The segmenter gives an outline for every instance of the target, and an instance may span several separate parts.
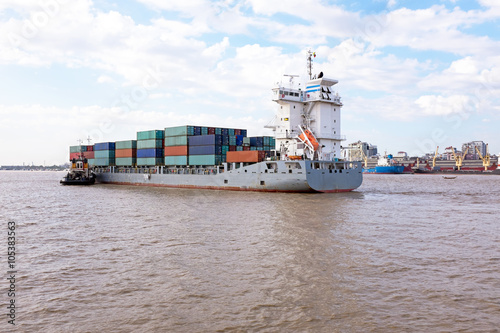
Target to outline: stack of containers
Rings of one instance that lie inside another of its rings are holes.
[[[126,141],[117,141],[115,144],[115,162],[116,166],[135,166],[137,162],[137,140],[128,140]]]
[[[189,165],[217,165],[223,163],[223,141],[224,135],[214,134],[207,134],[209,135],[191,136],[189,138],[189,161]]]
[[[94,159],[93,163],[88,163],[96,166],[115,166],[115,142],[104,142],[102,143],[96,143],[94,146]]]
[[[88,159],[89,160],[94,159],[94,156],[93,145],[83,145],[81,146],[70,146],[70,161],[71,161],[80,157],[80,152],[82,153],[83,157]]]
[[[188,165],[188,136],[193,136],[195,132],[195,126],[178,126],[174,127],[165,128],[164,133],[165,140],[164,141],[164,164],[167,166],[177,166]],[[208,127],[207,130],[208,133]]]
[[[137,166],[156,166],[164,164],[164,130],[150,130],[148,131],[143,131],[137,132]]]

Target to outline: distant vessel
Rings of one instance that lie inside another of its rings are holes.
[[[402,174],[404,170],[404,166],[396,164],[393,159],[393,155],[390,154],[383,157],[379,157],[377,165],[373,168],[363,168],[363,173],[372,174]]]
[[[155,136],[141,142],[138,131],[137,150],[137,161],[134,165],[134,145],[129,145],[130,155],[125,156],[131,160],[125,165],[114,164],[115,152],[114,143],[108,145],[104,154],[95,148],[96,158],[105,154],[106,164],[96,166],[95,170],[98,182],[104,183],[226,190],[297,192],[347,192],[358,188],[362,182],[362,167],[359,161],[346,161],[341,159],[341,142],[346,139],[340,135],[340,115],[342,103],[338,94],[333,91],[333,87],[339,81],[324,77],[322,73],[313,77],[311,72],[313,52],[308,51],[309,80],[305,85],[305,91],[299,83],[297,87],[293,81],[297,75],[287,75],[288,85],[279,84],[273,90],[273,99],[278,105],[276,115],[272,122],[266,126],[274,131],[273,143],[266,148],[257,144],[261,137],[253,138],[256,145],[240,146],[223,143],[233,140],[237,130],[189,126],[184,125],[182,135],[166,137],[168,133],[178,132],[179,128],[165,128],[164,136]],[[158,146],[150,147],[153,152],[147,156],[152,158],[150,165],[140,165],[140,154],[150,153],[138,148],[145,145],[147,141],[160,141],[160,147],[164,147],[165,155]],[[179,146],[167,148],[167,142],[179,142]],[[250,150],[264,150],[256,152]],[[237,137],[236,142],[242,139]]]

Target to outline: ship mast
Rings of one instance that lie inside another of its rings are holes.
[[[307,63],[309,78],[310,81],[312,78],[312,57],[316,57],[316,53],[311,51],[312,50],[308,50]]]

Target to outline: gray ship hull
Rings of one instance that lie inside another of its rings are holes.
[[[273,161],[271,162],[262,162],[245,166],[239,163],[225,164],[224,171],[217,167],[201,168],[177,168],[157,167],[148,169],[128,168],[118,168],[110,167],[106,169],[96,169],[96,175],[98,183],[121,184],[147,186],[160,186],[176,188],[188,188],[226,190],[284,192],[347,192],[358,188],[362,182],[362,167],[360,162],[291,161]]]

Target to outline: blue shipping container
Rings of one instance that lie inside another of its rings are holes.
[[[204,145],[221,145],[222,143],[222,135],[212,134],[210,135],[190,136],[188,139],[189,146]]]
[[[236,145],[238,146],[242,146],[243,144],[243,137],[245,136],[241,135],[236,135]]]
[[[150,158],[154,157],[159,158],[163,157],[164,150],[162,149],[137,149],[137,158]]]
[[[102,143],[95,143],[94,146],[94,151],[101,150],[115,150],[115,142],[104,142]]]
[[[209,155],[213,154],[216,155],[220,155],[222,152],[222,147],[219,145],[215,145],[191,146],[190,144],[189,149],[189,155]]]

